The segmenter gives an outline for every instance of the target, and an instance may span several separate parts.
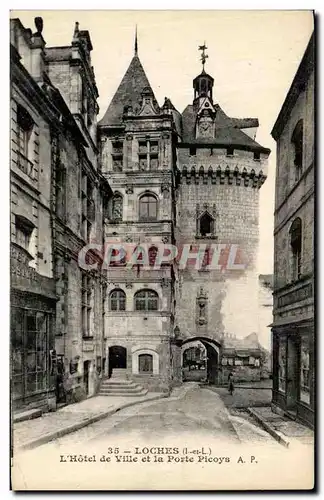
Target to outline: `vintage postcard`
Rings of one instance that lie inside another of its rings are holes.
[[[31,10],[10,12],[10,216],[11,308],[10,365],[11,393],[11,481],[13,490],[214,490],[310,490],[314,488],[315,373],[314,304],[314,128],[315,23],[313,11],[223,11],[161,11]]]

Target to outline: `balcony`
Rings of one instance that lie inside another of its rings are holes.
[[[29,178],[33,180],[37,180],[36,173],[35,168],[34,170],[34,165],[28,158],[24,156],[21,152],[17,151],[17,165],[20,170],[26,174]]]

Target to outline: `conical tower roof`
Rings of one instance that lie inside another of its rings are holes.
[[[125,107],[128,106],[132,106],[134,112],[141,107],[142,96],[141,95],[144,89],[150,89],[156,101],[154,94],[137,53],[136,52],[107,110],[103,118],[99,123],[99,126],[117,126],[122,124],[122,119]]]

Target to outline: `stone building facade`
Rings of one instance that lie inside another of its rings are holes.
[[[151,390],[164,390],[182,381],[182,354],[184,344],[200,341],[207,349],[207,379],[213,383],[223,383],[227,375],[222,362],[222,350],[226,345],[226,331],[242,337],[258,330],[258,277],[256,271],[259,231],[259,190],[266,178],[269,151],[254,140],[259,120],[252,118],[241,119],[228,117],[213,96],[214,79],[204,71],[193,80],[194,100],[180,115],[168,97],[160,108],[138,56],[136,45],[133,59],[98,127],[99,131],[101,169],[113,189],[114,194],[107,212],[105,238],[107,244],[128,242],[136,246],[158,247],[161,243],[177,245],[178,259],[154,269],[155,260],[147,267],[127,265],[126,259],[108,270],[108,285],[106,322],[108,334],[107,347],[112,368],[116,366],[126,370],[128,377],[139,380]],[[215,247],[217,266],[211,269]],[[180,262],[186,255],[190,258],[184,267]],[[201,258],[201,265],[195,266]]]
[[[98,170],[96,143],[97,92],[90,60],[91,43],[88,32],[75,30],[71,47],[47,48],[42,35],[42,18],[35,18],[36,32],[24,28],[18,19],[11,20],[11,265],[12,269],[11,286],[11,371],[13,403],[15,407],[30,406],[55,407],[56,399],[60,400],[63,393],[62,386],[67,387],[72,398],[94,393],[102,375],[103,353],[103,295],[106,287],[100,274],[83,272],[78,262],[79,251],[92,239],[102,241],[103,216],[102,212],[103,198],[109,199],[111,189]]]
[[[274,237],[275,244],[274,263],[274,300],[272,334],[273,344],[273,407],[285,411],[311,425],[314,425],[315,398],[314,287],[314,183],[315,179],[314,160],[314,112],[314,46],[315,42],[313,33],[272,131],[272,135],[277,142],[277,158]]]

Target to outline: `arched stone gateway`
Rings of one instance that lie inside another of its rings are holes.
[[[173,351],[173,371],[174,381],[185,381],[188,377],[184,376],[184,365],[188,366],[188,360],[184,355],[186,346],[190,347],[190,344],[195,345],[202,344],[206,350],[203,359],[205,366],[205,376],[203,377],[208,383],[217,385],[219,382],[219,378],[221,367],[220,363],[221,355],[220,357],[221,345],[217,340],[206,337],[198,336],[182,339],[177,339]],[[200,378],[198,375],[196,378]],[[195,377],[189,377],[190,379]]]

